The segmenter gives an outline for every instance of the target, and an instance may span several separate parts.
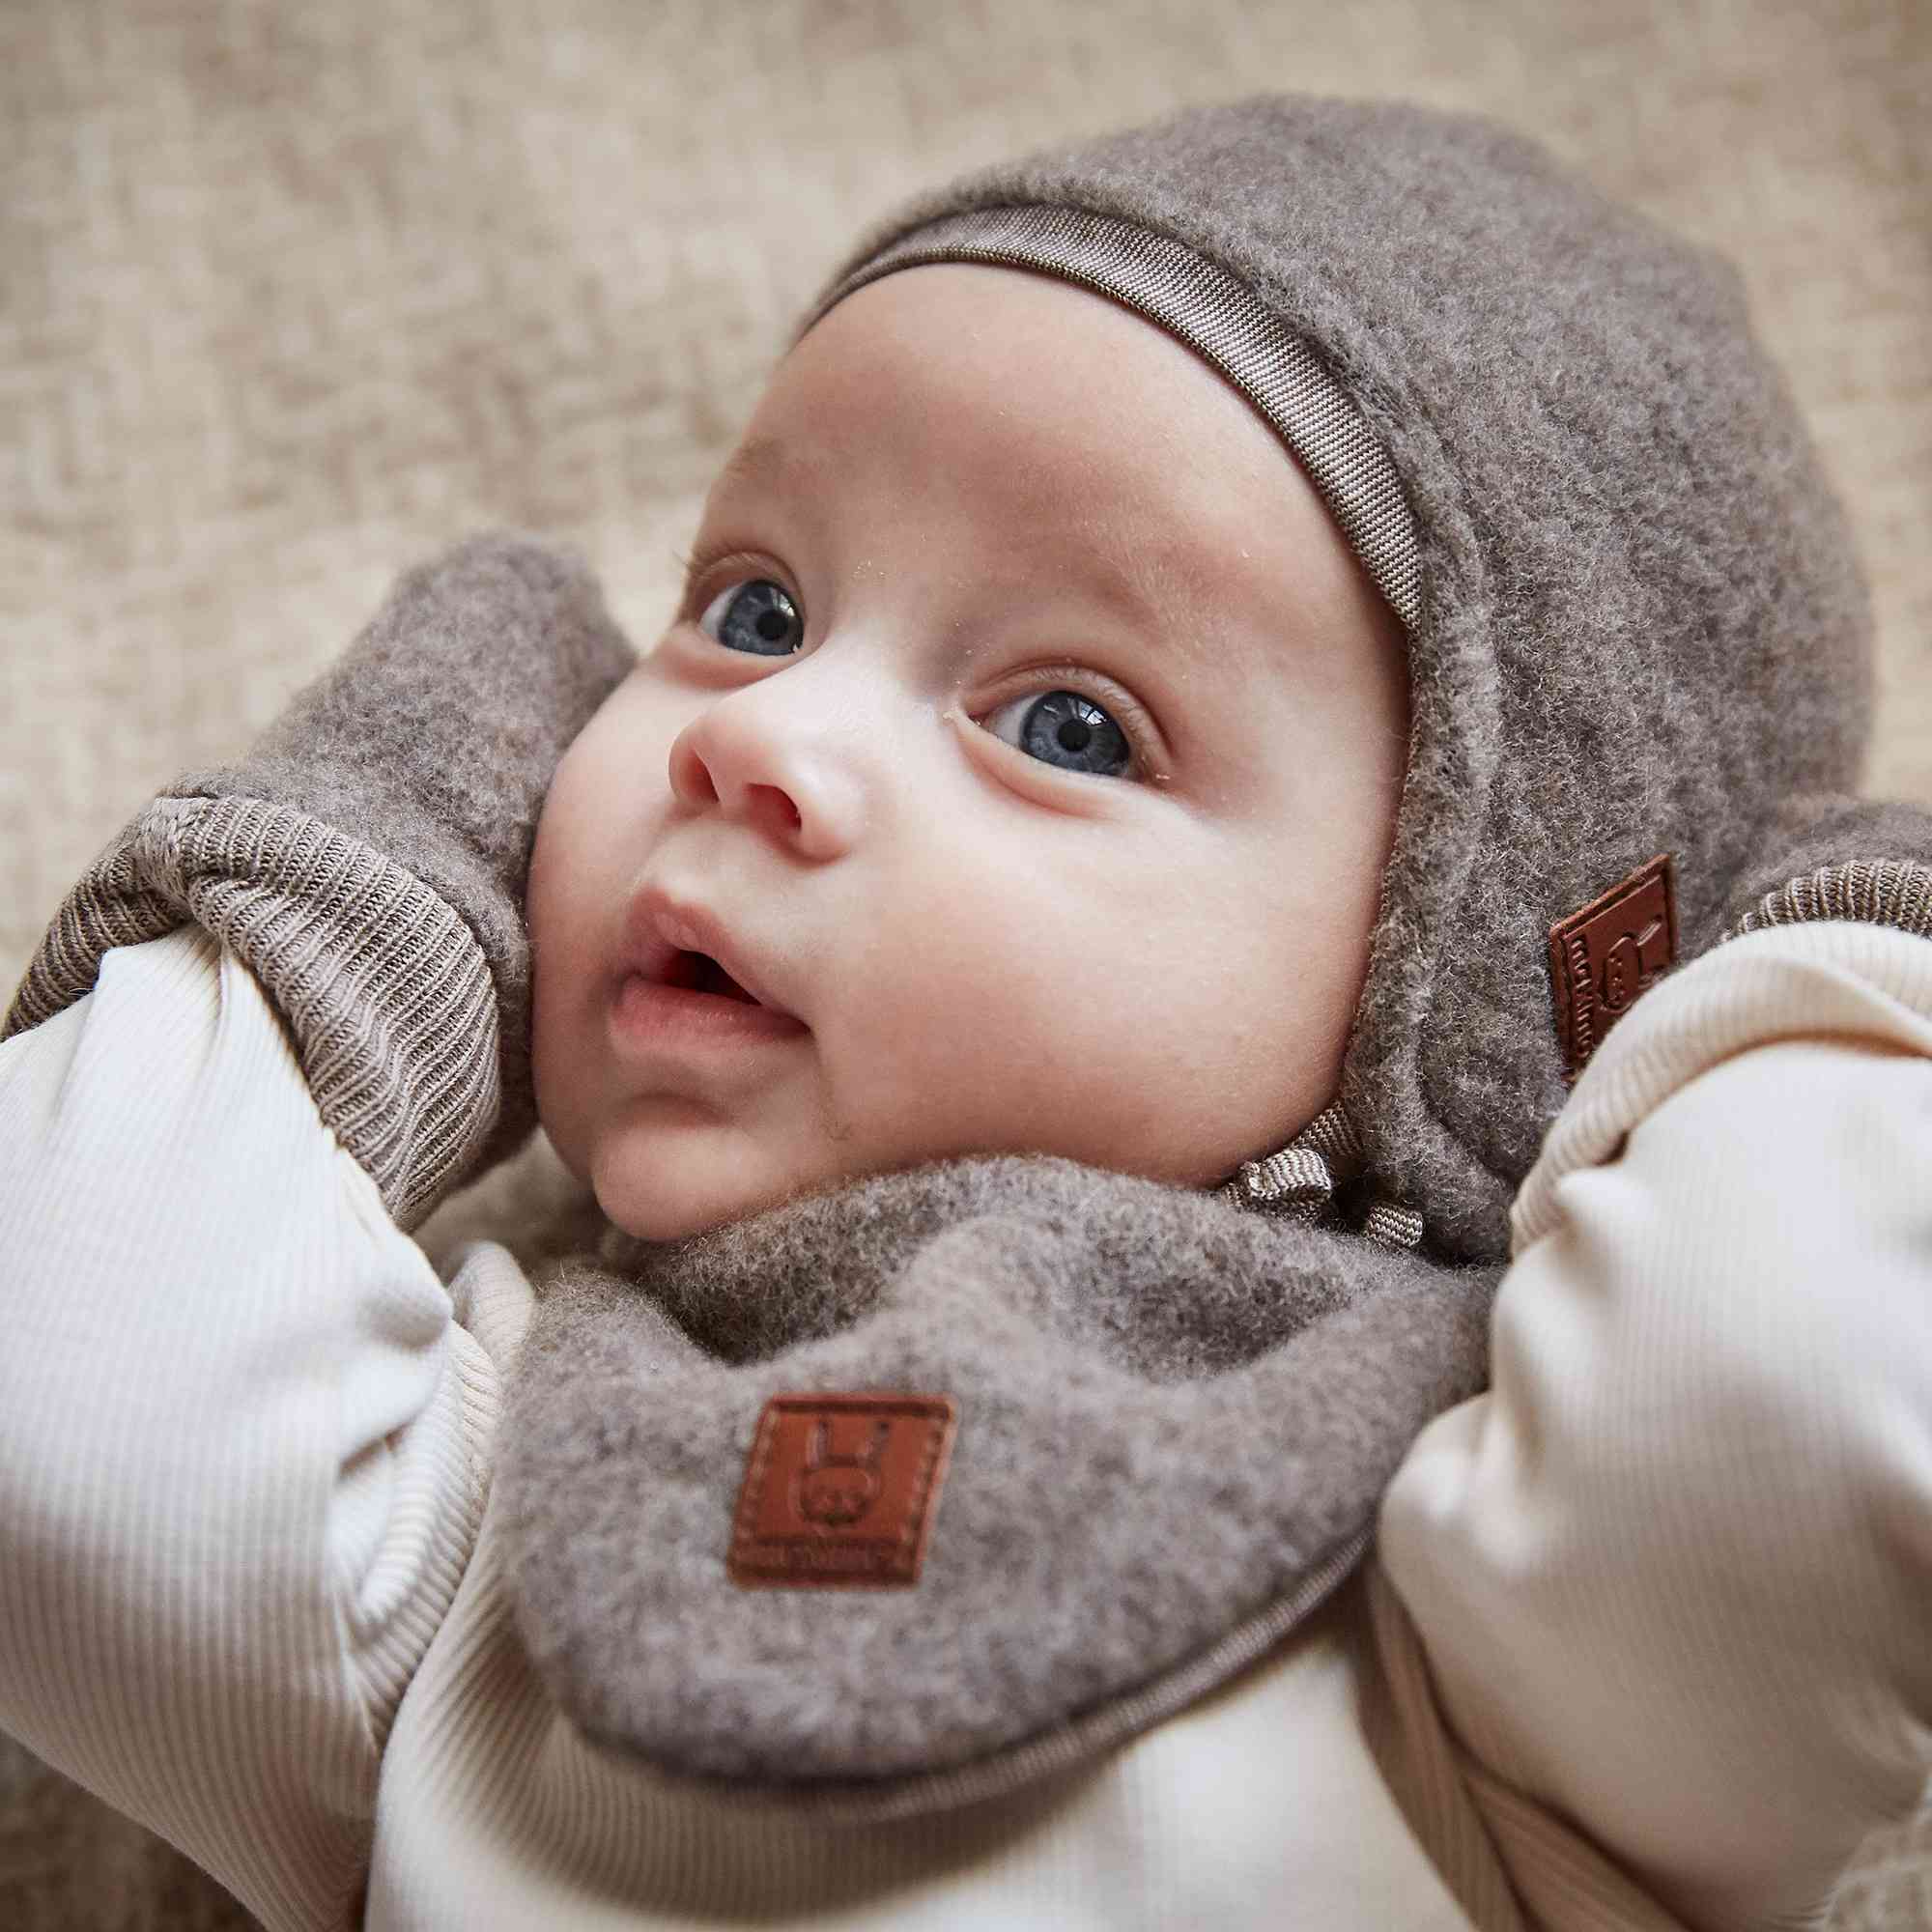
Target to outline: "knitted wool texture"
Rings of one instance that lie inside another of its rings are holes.
[[[1743,876],[1779,836],[1778,808],[1796,794],[1843,792],[1855,782],[1868,735],[1871,693],[1868,601],[1847,530],[1783,380],[1755,338],[1733,267],[1605,199],[1531,142],[1486,121],[1402,104],[1263,96],[998,164],[919,196],[876,223],[825,281],[804,327],[873,259],[933,224],[971,211],[1056,207],[1117,218],[1174,241],[1236,279],[1311,350],[1390,456],[1414,520],[1421,553],[1421,611],[1409,633],[1412,738],[1387,888],[1339,1094],[1384,1192],[1423,1209],[1433,1249],[1471,1260],[1506,1255],[1508,1207],[1567,1091],[1546,952],[1549,927],[1661,852],[1674,855],[1682,958],[1717,941]]]

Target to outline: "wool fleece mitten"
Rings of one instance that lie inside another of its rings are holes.
[[[323,1120],[374,1180],[398,1226],[412,1231],[447,1194],[516,1151],[536,1123],[528,1047],[530,959],[523,903],[535,829],[549,784],[566,747],[637,661],[582,557],[514,532],[476,536],[400,578],[374,619],[330,669],[300,691],[241,764],[183,776],[114,838],[61,904],[17,990],[0,1039],[40,1023],[90,991],[104,952],[195,922],[249,965],[288,1028]]]

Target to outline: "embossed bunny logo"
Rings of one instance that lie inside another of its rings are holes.
[[[857,1455],[834,1456],[830,1453],[830,1419],[822,1417],[815,1422],[808,1445],[805,1465],[796,1482],[797,1513],[803,1520],[826,1527],[842,1527],[862,1520],[880,1494],[881,1479],[877,1466],[892,1427],[888,1420],[876,1421],[868,1443]]]

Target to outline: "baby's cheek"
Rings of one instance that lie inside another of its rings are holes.
[[[1100,1110],[1112,1109],[1122,1098],[1117,1071],[1135,1044],[1119,1037],[1112,1023],[1114,1002],[1063,935],[1050,942],[1039,930],[1001,931],[994,927],[935,967],[925,996],[903,1009],[909,1063],[918,1068],[920,1105],[944,1114],[953,1139],[964,1146],[1079,1154]]]
[[[585,1097],[592,1070],[583,1065],[583,1051],[559,1028],[546,1025],[541,1009],[533,1023],[531,1035],[531,1067],[538,1122],[564,1164],[580,1181],[587,1179],[588,1118]]]

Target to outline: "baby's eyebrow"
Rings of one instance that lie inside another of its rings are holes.
[[[722,467],[713,484],[714,492],[774,484],[802,468],[811,467],[802,463],[789,446],[774,436],[764,435],[746,440]]]
[[[1082,574],[1092,588],[1134,629],[1203,668],[1212,662],[1224,669],[1241,664],[1247,654],[1238,647],[1250,629],[1247,625],[1215,626],[1212,643],[1201,636],[1207,614],[1232,580],[1218,558],[1179,534],[1154,512],[1145,510],[1124,524],[1099,517],[1069,520],[1069,529],[1090,539]]]

